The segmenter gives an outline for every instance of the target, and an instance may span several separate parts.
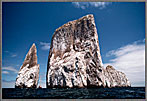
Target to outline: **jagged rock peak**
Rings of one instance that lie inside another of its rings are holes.
[[[82,17],[76,20],[70,21],[60,27],[55,30],[58,31],[63,28],[66,27],[71,26],[69,25],[82,21],[80,20],[84,20],[89,19],[94,20],[94,18],[93,14],[89,14],[87,15]]]
[[[22,68],[26,66],[28,63],[29,65],[29,67],[34,67],[32,66],[37,65],[37,51],[35,43],[34,42],[30,49],[25,58]]]
[[[103,69],[102,59],[101,58],[99,46],[98,36],[95,24],[93,15],[87,15],[77,20],[71,21],[65,24],[57,29],[56,30],[53,35],[48,59],[47,74],[47,82],[47,87],[57,87],[55,86],[64,87],[76,87],[95,86],[100,86],[104,84]]]
[[[18,88],[28,88],[28,87],[32,88],[36,88],[38,83],[39,75],[39,64],[37,64],[37,51],[35,43],[33,43],[33,44],[29,50],[26,56],[22,66],[20,68],[20,72],[19,70],[18,75],[16,79],[15,87]]]

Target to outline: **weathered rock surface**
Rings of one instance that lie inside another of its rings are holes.
[[[98,37],[93,15],[87,15],[77,20],[71,21],[57,29],[56,30],[53,35],[51,44],[50,49],[50,53],[49,53],[47,69],[46,82],[47,88],[52,87],[89,87],[102,86],[104,87],[110,85],[107,83],[111,82],[108,76],[107,75],[111,73],[106,73],[107,69],[105,70],[103,67],[100,51]]]
[[[35,44],[33,44],[26,56],[23,64],[21,67],[19,73],[18,71],[18,75],[16,79],[15,88],[36,88],[38,83],[39,75],[39,64],[37,64],[37,50]]]
[[[131,86],[131,85],[128,79],[125,74],[119,71],[115,70],[112,66],[109,65],[106,67],[105,74],[106,86],[109,87],[127,87]]]

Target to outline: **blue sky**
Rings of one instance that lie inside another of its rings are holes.
[[[14,2],[16,3],[10,2],[8,3],[3,1],[2,6],[2,88],[14,88],[15,79],[20,68],[29,49],[34,42],[37,47],[38,63],[40,66],[40,78],[39,85],[45,87],[47,64],[48,57],[49,53],[49,49],[51,41],[52,36],[55,30],[62,25],[68,22],[79,18],[88,14],[93,14],[95,19],[99,40],[102,59],[105,68],[109,64],[113,66],[117,69],[125,73],[131,82],[132,86],[145,86],[145,2],[72,2],[43,2]]]

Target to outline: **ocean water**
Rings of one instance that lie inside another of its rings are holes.
[[[125,87],[123,88],[56,88],[56,89],[54,88],[50,89],[52,88],[46,89],[48,88],[41,88],[33,89],[27,88],[23,89],[19,88],[3,88],[2,91],[2,98],[5,99],[145,99],[145,87]]]

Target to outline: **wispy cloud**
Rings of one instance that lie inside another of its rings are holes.
[[[12,54],[11,57],[16,57],[18,55],[16,54]]]
[[[9,54],[10,58],[11,56],[12,58],[17,56],[18,55],[9,51],[5,51],[4,50],[5,54]]]
[[[2,80],[2,88],[14,88],[15,86],[15,80],[8,81],[4,80]]]
[[[20,67],[20,65],[18,64],[15,66]]]
[[[9,66],[7,67],[2,67],[2,70],[7,70],[11,71],[15,73],[18,73],[18,70],[13,67]]]
[[[9,72],[7,71],[2,71],[2,74],[9,74]]]
[[[40,42],[41,47],[42,45],[41,49],[44,50],[49,50],[50,47],[50,43],[42,42]]]
[[[112,4],[109,2],[72,2],[73,5],[77,8],[85,9],[89,7],[96,7],[100,9],[104,9],[107,5]]]
[[[137,41],[131,44],[129,44],[125,46],[121,47],[118,49],[110,51],[106,54],[107,58],[109,56],[114,56],[115,58],[110,60],[110,62],[109,63],[105,63],[104,65],[105,67],[109,64],[115,67],[117,70],[122,71],[125,73],[132,84],[132,86],[137,86],[139,84],[143,86],[145,86],[145,44],[143,40],[142,43],[139,41]],[[140,84],[141,83],[143,84]]]
[[[9,53],[9,51],[4,51],[5,53]]]

